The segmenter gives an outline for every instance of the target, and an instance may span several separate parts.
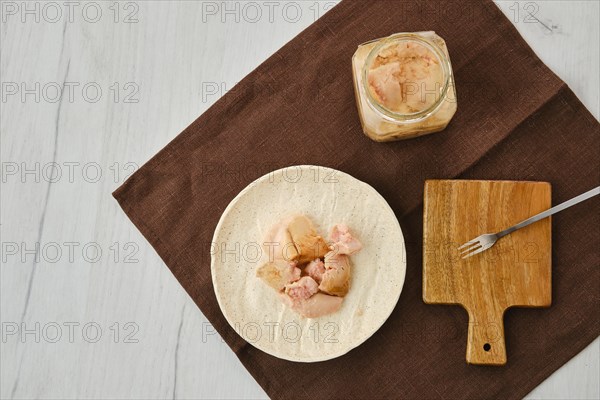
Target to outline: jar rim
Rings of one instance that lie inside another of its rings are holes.
[[[449,59],[439,45],[433,41],[417,33],[398,33],[382,39],[369,53],[362,70],[362,82],[368,104],[384,118],[393,122],[417,122],[427,118],[437,111],[443,103],[450,88],[450,74],[451,69]],[[444,84],[437,100],[430,106],[420,111],[413,113],[399,113],[391,110],[379,103],[373,96],[369,87],[368,80],[368,75],[374,60],[383,48],[395,42],[405,42],[407,41],[416,42],[432,51],[439,61],[442,68],[444,79]]]

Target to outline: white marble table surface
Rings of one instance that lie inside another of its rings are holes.
[[[265,2],[221,1],[40,2],[2,1],[1,46],[1,154],[2,166],[1,221],[2,261],[0,289],[2,327],[0,397],[18,399],[43,398],[65,399],[264,398],[268,397],[225,344],[109,194],[136,168],[144,163],[237,82],[336,3],[330,1]],[[565,80],[598,119],[599,112],[599,3],[595,1],[499,1],[499,5],[546,64]],[[599,399],[599,343],[598,339],[528,395],[533,399]]]

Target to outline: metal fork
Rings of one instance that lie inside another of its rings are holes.
[[[495,244],[497,240],[515,231],[547,217],[586,200],[599,194],[600,194],[600,186],[599,186],[572,199],[562,203],[548,210],[527,219],[507,229],[494,234],[490,233],[481,235],[470,241],[464,244],[458,248],[463,259],[467,258],[491,248]]]

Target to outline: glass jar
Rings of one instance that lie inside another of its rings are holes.
[[[375,141],[386,141],[406,139],[440,131],[446,128],[457,109],[456,96],[453,73],[445,41],[433,32],[419,32],[415,33],[400,33],[365,43],[359,46],[353,57],[353,74],[357,105],[364,133]]]

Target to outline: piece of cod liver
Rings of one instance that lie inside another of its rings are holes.
[[[288,231],[299,255],[297,259],[298,263],[302,265],[318,258],[324,257],[326,253],[330,251],[328,244],[317,232],[315,226],[309,218],[303,215],[299,215],[292,218],[289,222],[288,227]]]

